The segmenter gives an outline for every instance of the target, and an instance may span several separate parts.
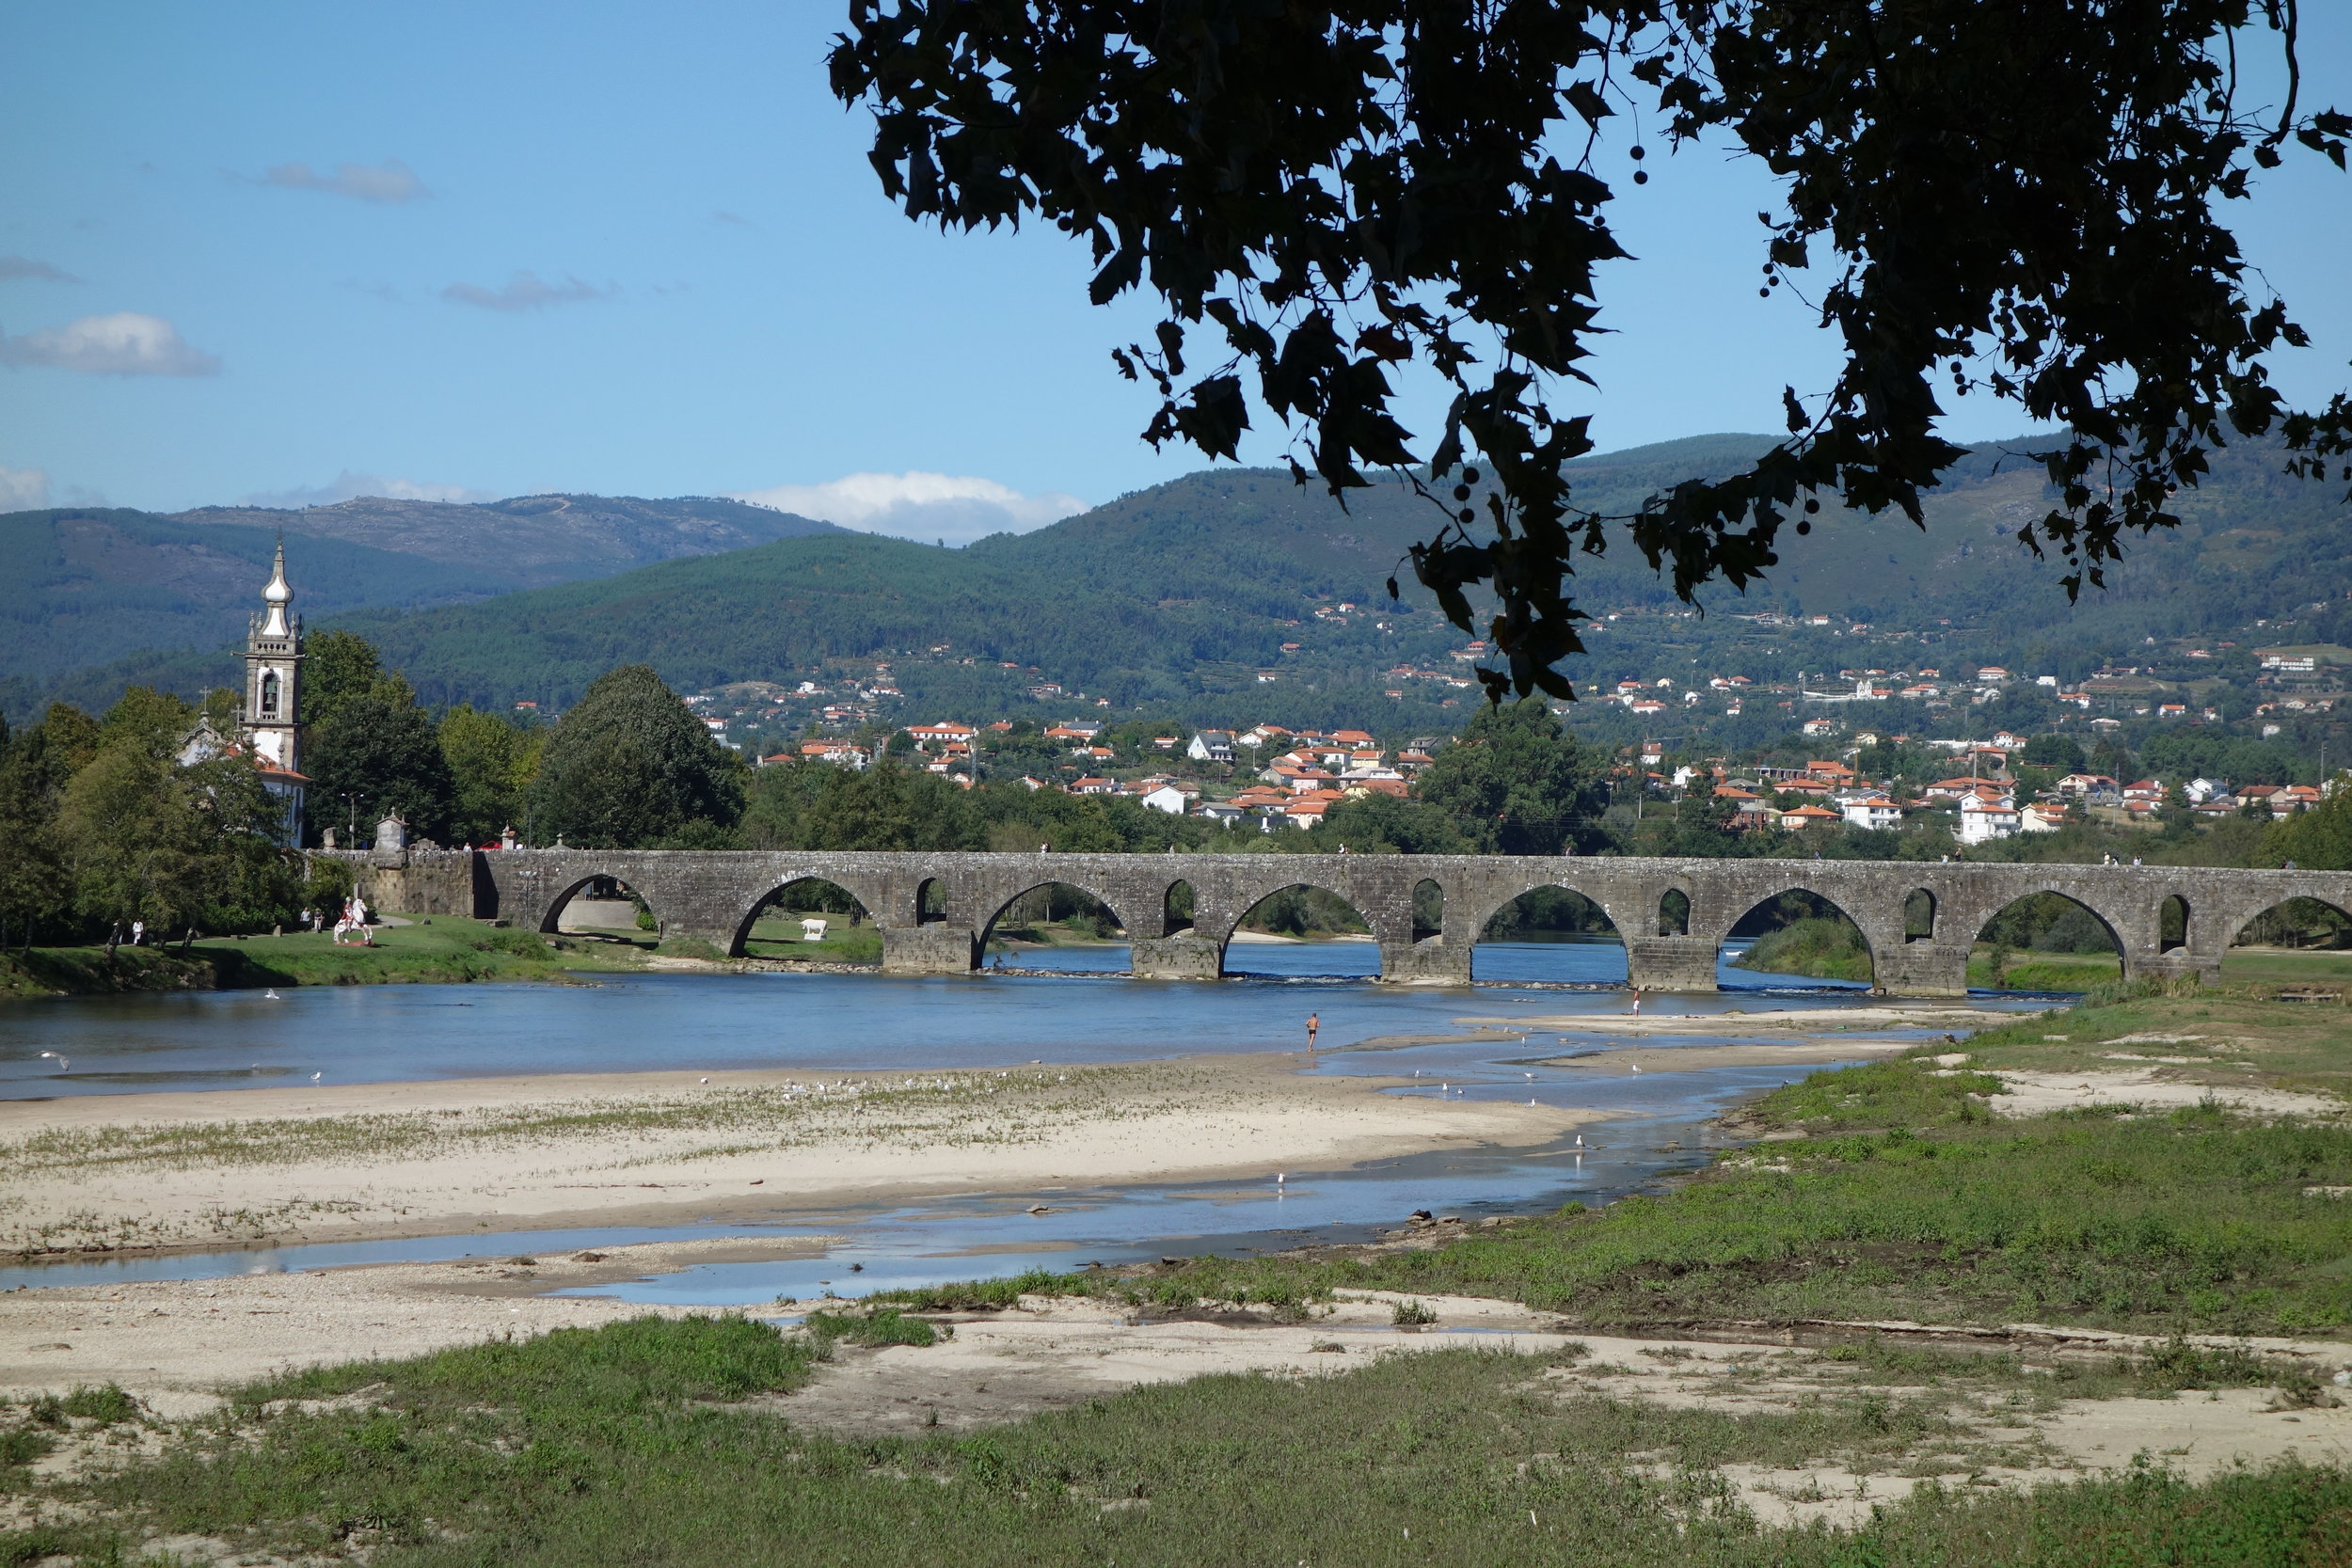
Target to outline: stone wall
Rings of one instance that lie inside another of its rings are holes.
[[[1600,907],[1626,940],[1630,981],[1644,990],[1712,990],[1720,942],[1749,911],[1788,890],[1804,889],[1839,907],[1857,924],[1873,956],[1877,988],[1895,995],[1961,995],[1969,943],[1991,917],[2018,897],[2050,891],[2076,900],[2104,921],[2120,942],[2127,975],[2212,974],[2237,930],[2283,899],[2304,896],[2352,910],[2352,874],[2201,868],[1852,862],[1249,854],[1148,855],[554,850],[340,852],[360,873],[372,905],[407,912],[469,914],[551,931],[563,904],[596,876],[613,877],[644,898],[667,936],[692,936],[737,953],[762,901],[794,880],[822,878],[858,897],[883,933],[885,968],[898,973],[965,973],[974,968],[996,922],[1015,897],[1052,881],[1076,886],[1104,902],[1131,934],[1136,974],[1167,978],[1213,977],[1222,972],[1225,947],[1243,918],[1263,898],[1292,885],[1324,888],[1358,909],[1378,942],[1384,979],[1466,982],[1472,950],[1493,916],[1517,896],[1544,886],[1576,891]],[[1415,930],[1414,889],[1426,879],[1442,895],[1441,930]],[[2187,942],[2169,948],[2160,940],[2162,906],[2175,896],[2187,908]],[[1932,929],[1917,939],[1906,933],[1905,903],[1915,891],[1932,897]],[[1168,914],[1169,895],[1180,882],[1191,889],[1193,916],[1188,926]],[[1670,891],[1688,899],[1688,919],[1677,933],[1661,916]]]

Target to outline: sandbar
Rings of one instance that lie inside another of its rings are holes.
[[[1382,1094],[1399,1079],[1302,1076],[1302,1056],[1264,1053],[1129,1065],[833,1075],[777,1070],[609,1074],[98,1097],[0,1105],[0,1253],[35,1257],[702,1221],[776,1223],[844,1205],[1035,1191],[1052,1185],[1178,1181],[1332,1167],[1450,1147],[1541,1145],[1608,1114],[1573,1108]]]

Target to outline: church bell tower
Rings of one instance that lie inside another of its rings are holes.
[[[247,667],[244,724],[246,737],[256,763],[298,774],[299,691],[302,634],[300,618],[290,611],[292,591],[286,579],[282,537],[278,544],[273,577],[262,592],[265,609],[252,617],[245,657]]]

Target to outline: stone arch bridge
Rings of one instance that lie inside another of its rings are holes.
[[[694,937],[737,955],[762,903],[794,882],[822,879],[856,896],[881,930],[885,972],[943,974],[975,970],[993,926],[1018,896],[1055,882],[1099,897],[1130,933],[1135,974],[1158,978],[1216,978],[1239,922],[1267,895],[1296,886],[1323,889],[1354,906],[1377,939],[1383,980],[1467,983],[1474,943],[1502,907],[1538,888],[1565,888],[1600,907],[1625,941],[1631,985],[1644,990],[1713,990],[1720,942],[1749,911],[1785,892],[1801,889],[1833,903],[1852,920],[1870,948],[1877,990],[1894,995],[1961,995],[1971,942],[1990,918],[2021,896],[2054,892],[2090,910],[2116,939],[2126,976],[2215,974],[2231,941],[2257,915],[2291,898],[2309,897],[2352,912],[2352,873],[2167,867],[1822,861],[1352,855],[596,850],[565,848],[346,854],[372,878],[375,902],[386,908],[500,919],[525,928],[554,931],[564,904],[596,879],[613,878],[643,898],[666,937]],[[1415,890],[1434,882],[1443,910],[1436,930],[1416,927]],[[1176,919],[1169,896],[1181,882],[1191,890],[1191,919]],[[2177,898],[2179,932],[2168,941],[2164,910]]]

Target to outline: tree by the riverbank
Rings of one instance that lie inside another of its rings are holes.
[[[100,721],[61,704],[0,746],[0,924],[20,948],[42,938],[96,941],[142,922],[155,939],[200,930],[240,930],[293,922],[305,904],[324,898],[300,857],[279,847],[283,814],[247,758],[234,753],[182,760],[181,748],[199,719],[196,708],[167,695],[135,686]]]

